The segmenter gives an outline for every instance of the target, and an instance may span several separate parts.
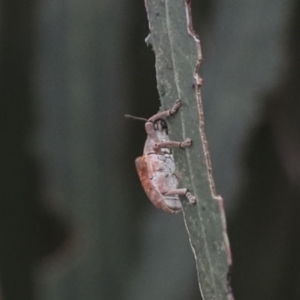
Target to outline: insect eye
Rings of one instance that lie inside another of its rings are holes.
[[[159,119],[154,125],[156,130],[160,131],[164,131],[164,129],[167,133],[168,131],[168,127],[166,121],[162,119]]]

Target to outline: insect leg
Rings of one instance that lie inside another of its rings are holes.
[[[148,122],[152,122],[153,123],[159,119],[160,119],[174,115],[178,110],[180,106],[181,105],[180,100],[176,100],[175,104],[173,106],[170,110],[166,110],[166,111],[159,112],[150,118],[149,117]]]
[[[171,190],[163,194],[167,196],[178,195],[185,195],[189,201],[189,203],[193,204],[196,203],[196,197],[189,192],[188,191],[186,188],[181,188],[183,189],[177,189]]]
[[[172,147],[176,147],[183,148],[190,147],[192,143],[191,139],[188,138],[181,142],[171,141],[169,141],[156,143],[153,148],[155,149],[153,150],[157,150],[161,148]]]

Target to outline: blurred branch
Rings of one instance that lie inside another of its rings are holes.
[[[196,261],[200,291],[203,299],[233,299],[231,294],[228,290],[227,275],[231,259],[226,227],[222,198],[216,195],[212,178],[209,155],[204,130],[204,121],[200,90],[202,82],[198,74],[198,69],[201,59],[201,52],[199,42],[193,32],[190,14],[190,1],[168,0],[163,1],[151,0],[145,0],[149,20],[150,34],[146,41],[153,45],[156,57],[156,66],[158,90],[161,98],[163,109],[170,108],[176,99],[180,99],[182,105],[177,116],[169,120],[171,140],[182,140],[187,137],[191,138],[194,146],[186,151],[175,153],[176,168],[182,181],[183,186],[188,188],[197,198],[197,203],[194,207],[183,202],[185,222]]]
[[[37,85],[34,80],[36,36],[37,20],[37,13],[40,2],[36,0],[20,1],[7,1],[1,1],[1,14],[0,79],[1,83],[0,90],[0,117],[1,121],[0,130],[0,136],[2,143],[0,150],[1,163],[0,174],[0,260],[1,296],[6,300],[12,300],[25,299],[30,300],[37,299],[36,292],[36,283],[35,268],[40,262],[61,247],[67,236],[65,228],[59,217],[52,212],[48,210],[44,202],[46,197],[43,193],[44,183],[44,171],[41,162],[37,155],[37,149],[33,141],[37,122],[37,104],[35,94]]]

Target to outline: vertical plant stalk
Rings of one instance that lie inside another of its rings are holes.
[[[203,80],[198,76],[198,71],[202,57],[199,41],[193,31],[190,8],[190,0],[145,0],[150,32],[146,42],[152,44],[156,59],[156,72],[158,89],[163,109],[171,108],[177,98],[181,100],[181,107],[176,116],[168,119],[171,140],[182,140],[187,137],[192,138],[193,144],[191,148],[180,151],[174,151],[177,172],[183,186],[188,188],[197,198],[197,205],[190,205],[182,198],[184,218],[190,241],[196,262],[199,285],[202,299],[207,300],[233,299],[228,282],[228,274],[231,263],[231,254],[226,229],[226,223],[222,198],[216,194],[209,155],[204,129],[204,117],[200,90]]]

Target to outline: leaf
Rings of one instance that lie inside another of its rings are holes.
[[[184,218],[191,245],[196,261],[198,280],[202,299],[208,300],[233,299],[228,282],[228,270],[231,263],[231,257],[229,244],[226,231],[226,224],[222,198],[216,194],[213,180],[209,154],[204,129],[204,118],[200,90],[202,81],[198,74],[198,70],[201,60],[201,51],[199,42],[193,31],[190,10],[190,1],[178,0],[146,0],[145,3],[148,16],[150,32],[146,42],[151,44],[155,52],[157,83],[163,110],[171,108],[177,98],[181,100],[181,106],[177,114],[173,117],[168,119],[171,140],[181,141],[187,137],[191,138],[193,142],[192,148],[174,151],[176,168],[183,187],[187,187],[189,191],[195,195],[197,199],[196,205],[191,205],[187,203],[186,199],[182,199],[183,204]]]

